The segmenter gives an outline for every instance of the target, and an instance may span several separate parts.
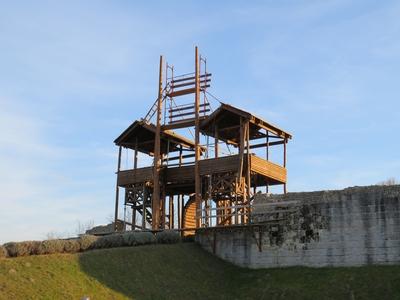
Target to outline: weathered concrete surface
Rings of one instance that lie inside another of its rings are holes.
[[[256,268],[291,266],[310,266],[314,267],[329,266],[354,266],[370,264],[400,264],[400,185],[390,186],[355,187],[337,191],[330,191],[295,193],[268,196],[264,194],[259,194],[255,196],[252,221],[263,225],[254,227],[217,230],[207,229],[198,230],[196,234],[196,241],[209,251],[224,259],[241,266]]]

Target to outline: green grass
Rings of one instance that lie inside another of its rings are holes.
[[[375,266],[355,268],[325,268],[317,269],[296,267],[296,268],[253,270],[236,267],[216,258],[192,243],[166,245],[152,245],[89,251],[81,254],[61,254],[23,257],[0,260],[0,299],[80,299],[86,295],[93,300],[98,299],[400,299],[400,266]]]

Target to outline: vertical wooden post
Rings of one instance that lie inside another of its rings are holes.
[[[132,229],[130,230],[135,230],[136,228],[136,208],[132,207],[132,219],[131,221],[132,225]]]
[[[135,145],[133,161],[133,167],[135,171],[137,169],[138,151],[138,147],[137,136],[135,140]],[[136,214],[137,210],[136,208],[137,204],[135,203],[133,203],[132,206],[132,221],[131,219],[132,226],[132,230],[135,230],[136,228]]]
[[[154,179],[152,202],[152,229],[155,230],[159,229],[160,221],[160,180],[159,176],[160,170],[160,143],[161,129],[162,107],[162,90],[163,68],[163,58],[164,57],[160,56],[159,75],[159,87],[158,92],[157,111],[156,130],[155,139],[154,156],[154,160],[153,181]]]
[[[138,155],[138,147],[137,136],[135,142],[134,158],[134,169],[137,169]]]
[[[285,137],[284,142],[284,158],[283,165],[286,169],[286,146],[287,140]]]
[[[198,49],[196,45],[195,50],[195,188],[196,218],[196,228],[200,228],[201,206],[201,180],[199,172],[200,149],[200,145],[199,118],[200,93],[200,84],[199,75],[200,69]]]
[[[182,227],[182,219],[183,201],[183,197],[180,193],[178,196],[178,211],[177,216],[178,220],[178,229],[181,229]],[[181,167],[182,163],[182,154],[183,150],[182,149],[182,145],[180,145],[179,152],[179,167]]]
[[[181,208],[180,213],[180,228],[184,228],[183,220],[184,210],[184,196],[182,195],[180,195],[180,210]],[[182,235],[183,237],[183,232]]]
[[[168,224],[168,229],[172,229],[173,227],[173,198],[174,197],[170,196],[168,198],[168,213],[169,217]]]
[[[218,158],[219,154],[219,140],[218,125],[215,125],[215,135],[214,144],[215,144],[214,146],[215,158]]]
[[[284,143],[284,165],[283,163],[285,169],[286,167],[286,161],[287,159],[286,155],[287,157],[286,150],[287,152],[286,147],[287,139],[285,136]],[[286,182],[284,184],[284,194],[288,193],[287,192],[287,189]],[[286,180],[287,182],[287,177]]]
[[[160,198],[161,204],[160,210],[161,218],[161,228],[164,229],[166,228],[166,201],[167,197],[166,196],[164,183],[161,188],[161,200]]]
[[[118,158],[117,173],[116,193],[115,202],[115,207],[114,226],[114,231],[117,231],[118,209],[119,209],[119,195],[118,178],[119,174],[121,165],[121,160],[122,148],[123,147],[119,146]]]
[[[146,205],[147,197],[148,197],[146,185],[144,183],[143,188],[143,194],[142,211],[142,230],[145,230],[146,228],[146,212],[147,214]]]
[[[246,205],[250,205],[251,191],[251,167],[250,148],[250,132],[249,134],[250,128],[250,123],[248,120],[246,126],[247,128],[246,133],[247,161],[247,179],[246,177],[247,183],[247,200]],[[243,208],[243,213],[247,214],[249,210],[246,207]],[[245,220],[247,219],[245,215],[244,214],[242,219],[244,224]]]
[[[240,124],[239,157],[239,166],[238,170],[237,179],[238,186],[236,187],[235,206],[239,205],[237,195],[239,191],[240,188],[242,193],[243,191],[243,200],[245,201],[246,197],[245,184],[243,176],[244,162],[244,153],[246,136],[247,122],[243,122],[243,118],[241,116],[240,120]],[[236,207],[234,215],[235,224],[238,224],[238,210]]]
[[[178,229],[181,229],[181,195],[178,195],[177,204],[177,225]]]
[[[267,129],[266,131],[266,159],[268,162],[269,158],[269,133]],[[266,188],[266,193],[270,192],[269,191],[269,186],[267,181]]]

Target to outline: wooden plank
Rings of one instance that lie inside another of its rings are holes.
[[[166,181],[171,183],[172,182],[179,182],[194,181],[194,169],[195,169],[194,165],[189,165],[191,166],[185,166],[170,168],[166,169]]]
[[[195,197],[196,209],[199,209],[201,206],[201,179],[199,171],[199,162],[201,158],[200,145],[200,134],[199,129],[200,121],[199,117],[200,117],[199,111],[200,97],[200,92],[201,88],[200,83],[200,64],[199,59],[198,48],[196,45],[195,50],[195,86],[194,90],[195,94]],[[200,219],[196,219],[196,228],[200,228]]]
[[[180,106],[176,108],[170,109],[167,111],[171,113],[172,112],[182,111],[186,110],[193,109],[196,107],[193,105],[190,105],[186,106]],[[199,105],[201,107],[210,106],[210,104],[208,103],[204,103]]]
[[[151,167],[148,167],[144,168],[140,168],[128,170],[119,171],[117,174],[118,174],[118,186],[124,186],[129,184],[138,183],[142,183],[146,181],[149,181],[153,179],[153,168]]]
[[[189,81],[191,82],[187,82],[180,84],[174,85],[173,83],[172,87],[171,85],[172,89],[180,88],[186,86],[195,85],[195,81]],[[211,81],[210,77],[202,80],[201,79],[200,84],[202,84],[207,83]]]
[[[118,182],[119,178],[117,175],[116,193],[115,198],[115,207],[114,226],[114,231],[117,231],[118,210],[119,206],[119,186]],[[118,160],[117,171],[118,175],[119,174],[121,166],[121,160],[122,148],[123,147],[119,146]]]
[[[206,175],[215,173],[232,172],[237,171],[237,168],[239,160],[239,156],[237,155],[231,155],[233,156],[228,156],[216,158],[204,159],[199,162],[199,169],[200,175]]]
[[[196,93],[196,88],[188,88],[190,89],[185,89],[177,91],[175,91],[166,95],[169,97],[174,97],[181,96],[189,94]],[[211,86],[208,84],[206,85],[202,85],[200,88],[200,90],[205,90],[203,89],[207,88]]]
[[[165,130],[177,129],[182,128],[193,127],[195,124],[195,120],[194,118],[192,119],[187,119],[180,121],[175,121],[169,124],[162,126],[162,129]],[[200,116],[199,119],[202,120],[206,118],[205,116]]]
[[[286,143],[284,141],[284,140],[280,141],[270,142],[258,144],[252,145],[251,144],[250,149],[260,148],[270,146],[278,145]]]
[[[190,76],[192,77],[187,77],[179,79],[174,79],[171,81],[171,85],[172,84],[179,82],[191,80],[193,80],[197,77],[194,76]],[[200,75],[199,78],[209,77],[210,76],[211,78],[212,74],[213,73],[205,73],[207,74]],[[193,74],[192,72],[191,74]]]
[[[174,115],[169,116],[172,118],[175,118],[185,116],[194,115],[195,113],[195,111],[190,111],[192,112],[187,112]],[[210,111],[210,109],[204,109],[199,111],[199,114],[203,114]],[[175,121],[171,121],[170,123],[174,122]]]
[[[252,155],[251,157],[250,155],[251,170],[254,172],[266,177],[269,178],[273,179],[282,183],[286,183],[287,172],[285,168],[273,163],[269,161],[267,161],[254,155]]]

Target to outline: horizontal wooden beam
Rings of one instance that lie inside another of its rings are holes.
[[[187,110],[192,109],[196,108],[195,107],[194,105],[188,105],[184,106],[179,106],[175,108],[172,108],[168,110],[169,113],[174,112]],[[206,103],[199,104],[199,107],[211,106],[210,105],[208,102]]]
[[[230,126],[228,127],[218,128],[218,132],[226,131],[228,130],[235,129],[240,127],[239,123],[238,125]]]
[[[195,81],[189,81],[191,82],[187,82],[180,84],[174,85],[173,83],[171,86],[172,89],[178,88],[186,86],[195,85]],[[207,83],[211,81],[210,77],[202,80],[201,79],[200,84],[202,84]]]
[[[276,130],[268,126],[266,126],[261,122],[257,122],[253,119],[251,119],[250,122],[255,125],[261,128],[265,129],[282,138],[284,138],[286,137],[284,132],[280,130]]]
[[[171,115],[170,118],[175,118],[185,116],[194,115],[195,113],[195,111],[191,111],[193,112],[179,113],[181,114]],[[208,108],[206,109],[201,110],[200,109],[199,114],[203,114],[210,111],[210,109]]]
[[[174,97],[181,96],[189,94],[195,93],[196,89],[197,88],[188,88],[190,89],[185,89],[172,92],[166,95],[169,97]],[[204,90],[204,89],[209,87],[211,86],[207,84],[200,87],[200,90]]]
[[[190,76],[192,77],[188,77],[179,79],[175,79],[171,80],[171,84],[173,84],[177,82],[188,81],[186,80],[191,80],[195,79],[195,76]],[[212,76],[212,73],[207,73],[202,75],[198,76],[201,78],[202,78],[210,76]]]
[[[284,144],[284,143],[283,139],[282,141],[278,141],[266,143],[257,144],[253,145],[250,145],[250,149],[259,148],[270,146],[278,145],[283,144]]]
[[[171,161],[180,159],[180,156],[175,156],[177,157],[173,157],[166,159],[168,158],[163,159],[163,161]],[[195,154],[190,154],[186,155],[182,155],[181,157],[182,159],[195,157]]]

